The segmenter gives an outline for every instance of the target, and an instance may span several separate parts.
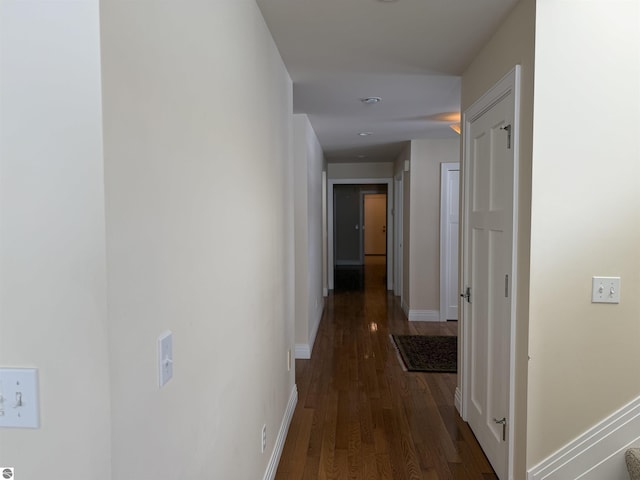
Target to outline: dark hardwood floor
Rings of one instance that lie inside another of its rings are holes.
[[[401,309],[398,300],[386,291],[384,282],[385,268],[383,258],[369,258],[362,274],[364,289],[354,289],[352,280],[344,290],[337,289],[329,296],[317,337],[311,360],[296,360],[296,380],[299,392],[299,399],[291,424],[276,476],[277,480],[324,479],[497,479],[491,467],[466,423],[461,420],[453,404],[456,381],[456,374],[404,372],[389,338],[390,334],[427,334],[456,335],[457,323],[408,322]]]

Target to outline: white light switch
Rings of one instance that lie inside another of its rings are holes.
[[[0,427],[29,428],[39,428],[38,388],[37,373],[37,369],[33,368],[0,368]]]
[[[159,376],[159,386],[162,387],[173,377],[173,365],[172,332],[168,331],[158,338],[158,354]]]
[[[592,303],[620,303],[620,285],[621,281],[620,277],[602,277],[594,276],[592,279]]]

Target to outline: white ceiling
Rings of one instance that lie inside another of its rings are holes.
[[[457,135],[448,127],[453,121],[445,119],[447,113],[460,111],[460,77],[467,65],[518,0],[397,0],[392,2],[376,0],[256,0],[264,16],[294,83],[294,113],[307,113],[319,138],[328,162],[393,161],[408,140],[422,138],[443,138]],[[370,96],[382,97],[382,102],[376,105],[365,105],[358,99]],[[373,132],[372,136],[360,137],[358,132]]]

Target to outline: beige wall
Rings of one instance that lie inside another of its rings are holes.
[[[527,362],[529,315],[529,252],[531,189],[531,159],[532,143],[535,16],[535,0],[522,0],[512,11],[465,71],[462,78],[462,112],[466,110],[488,90],[518,64],[522,66],[521,75],[521,95],[518,197],[517,286],[516,353],[516,406],[514,417],[516,432],[514,442],[515,450],[514,469],[516,478],[524,478],[526,468],[527,382]]]
[[[411,268],[409,280],[410,286],[410,293],[408,305],[410,310],[429,311],[439,311],[440,305],[439,287],[440,275],[440,163],[459,162],[460,146],[459,137],[447,139],[412,140],[411,145],[410,207],[410,262]]]
[[[296,278],[295,282],[296,298],[295,312],[296,317],[295,338],[296,344],[308,345],[312,347],[324,304],[323,291],[323,244],[322,173],[326,165],[320,144],[307,116],[298,113],[294,118],[294,186],[295,240],[296,249],[295,260]]]
[[[256,4],[251,0],[220,0],[210,2],[101,2],[110,360],[111,374],[113,479],[262,479],[294,384],[293,371],[287,372],[286,351],[293,347],[293,285],[292,100],[292,85]],[[168,328],[174,333],[174,378],[162,389],[157,388],[156,337]],[[267,452],[260,453],[261,425],[267,425]]]
[[[0,69],[2,77],[0,84],[0,265],[0,367],[38,367],[39,379],[40,429],[0,429],[0,465],[16,467],[16,478],[27,480],[50,478],[62,470],[69,480],[110,480],[109,378],[107,332],[104,187],[100,87],[99,15],[97,1],[40,3],[4,1],[0,3]]]
[[[528,464],[533,466],[640,394],[640,347],[640,296],[640,154],[638,135],[640,128],[640,8],[637,1],[558,1],[540,0],[536,11],[536,74],[531,245],[530,364],[528,399]],[[590,303],[592,275],[620,276],[622,280],[620,305],[607,305]]]
[[[385,162],[383,163],[346,163],[342,164],[332,163],[328,163],[328,179],[351,179],[386,178],[391,178],[393,175],[393,162]]]

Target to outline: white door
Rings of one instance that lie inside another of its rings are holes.
[[[465,404],[465,416],[500,479],[505,480],[510,478],[512,418],[511,362],[513,309],[514,263],[514,230],[516,153],[514,120],[517,94],[513,86],[492,99],[484,97],[488,104],[477,108],[474,115],[465,116],[465,156],[464,160],[465,196],[464,278],[465,294],[470,294],[463,303],[464,325],[465,386],[463,392]],[[512,85],[517,85],[517,70],[513,71]]]
[[[459,219],[459,163],[442,163],[441,168],[441,189],[440,262],[440,321],[458,320],[458,241]]]
[[[394,229],[395,229],[394,240],[395,249],[394,254],[394,261],[395,269],[394,274],[395,278],[394,283],[394,294],[401,297],[401,303],[402,301],[403,256],[402,248],[403,238],[402,226],[403,214],[403,198],[402,173],[395,179],[395,198],[393,211]]]

